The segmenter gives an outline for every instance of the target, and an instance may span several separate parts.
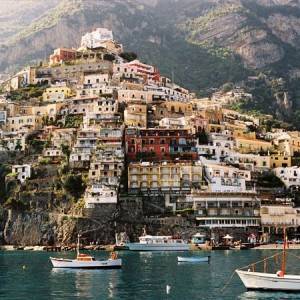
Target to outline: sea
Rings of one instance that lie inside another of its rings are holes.
[[[269,299],[300,299],[300,294],[294,294],[259,292],[247,292],[237,275],[234,275],[234,270],[274,254],[274,250],[255,250],[235,250],[204,252],[206,251],[190,252],[139,252],[121,251],[117,254],[123,259],[123,269],[103,270],[83,270],[53,269],[49,260],[49,256],[71,258],[76,254],[69,252],[51,253],[47,252],[15,251],[0,252],[0,300],[55,299],[125,299],[131,300],[135,299],[142,300],[175,299],[181,300],[188,299]],[[211,255],[210,263],[177,263],[177,256],[206,256]],[[300,264],[297,258],[290,256],[287,261],[287,268],[290,273],[300,274]],[[92,253],[96,259],[106,259],[110,253],[100,251]],[[280,262],[272,258],[267,268],[279,269]],[[290,250],[296,255],[300,256],[300,250]]]

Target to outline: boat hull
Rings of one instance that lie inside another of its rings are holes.
[[[73,260],[54,258],[50,257],[51,262],[54,268],[63,268],[84,269],[112,269],[121,268],[122,266],[122,261],[121,259],[111,260],[111,259],[103,261],[83,261]]]
[[[300,276],[296,275],[285,275],[284,277],[280,277],[275,274],[268,273],[252,272],[245,271],[241,270],[236,270],[236,271],[240,278],[243,283],[248,290],[268,290],[273,291],[296,292],[300,292]]]
[[[176,244],[176,243],[169,244],[163,243],[143,244],[139,243],[129,243],[125,245],[128,246],[129,250],[134,251],[186,251],[190,250],[188,244],[180,243]]]
[[[209,261],[209,257],[208,256],[206,257],[177,257],[178,262],[191,262],[195,263],[202,262],[207,262]]]

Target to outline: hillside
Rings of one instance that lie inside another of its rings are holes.
[[[160,66],[162,73],[169,75],[174,71],[176,81],[197,92],[214,87],[218,87],[228,81],[239,81],[256,70],[270,71],[279,76],[298,76],[300,69],[300,62],[298,52],[300,45],[300,1],[276,0],[258,0],[254,1],[238,0],[205,0],[200,2],[196,0],[158,0],[149,2],[145,0],[116,0],[112,1],[76,0],[51,1],[51,4],[35,6],[31,3],[28,9],[37,12],[43,9],[45,13],[38,18],[32,13],[32,24],[24,22],[23,26],[15,26],[13,31],[5,36],[5,40],[0,49],[0,71],[10,70],[39,59],[45,59],[55,47],[78,45],[81,34],[96,27],[103,26],[113,30],[116,38],[124,44],[126,49],[136,51],[143,60]],[[31,18],[27,13],[27,19]]]

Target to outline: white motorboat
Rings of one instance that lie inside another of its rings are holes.
[[[189,244],[188,244],[181,239],[174,238],[171,236],[159,236],[145,235],[140,237],[139,238],[139,242],[137,243],[127,243],[126,246],[128,246],[129,250],[134,251],[188,251],[189,249]]]
[[[210,261],[210,257],[208,256],[204,256],[206,257],[177,257],[178,262],[186,262],[195,263],[204,262],[208,262]]]
[[[286,274],[286,248],[287,240],[284,228],[284,244],[282,254],[281,270],[275,274],[266,272],[266,263],[268,259],[276,257],[279,253],[276,254],[264,259],[261,262],[264,262],[264,272],[255,272],[254,268],[259,262],[251,265],[247,266],[248,270],[244,270],[240,269],[236,270],[236,272],[245,286],[249,290],[267,290],[276,291],[295,292],[300,291],[300,275],[294,275]]]
[[[58,268],[89,269],[106,269],[121,268],[122,264],[122,260],[117,258],[117,254],[113,251],[109,259],[100,261],[96,260],[93,256],[86,254],[79,253],[79,238],[80,236],[78,235],[77,251],[77,255],[76,259],[72,259],[58,258],[50,257],[51,262],[54,268]]]

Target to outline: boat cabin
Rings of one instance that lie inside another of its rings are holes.
[[[95,261],[95,258],[94,257],[87,254],[78,254],[77,256],[77,260],[80,261]]]
[[[206,235],[198,233],[196,233],[196,234],[192,236],[191,243],[196,245],[201,244],[205,244],[206,240]]]
[[[179,239],[175,239],[171,236],[156,236],[147,235],[139,237],[139,243],[142,244],[158,244],[183,243],[183,240]]]

